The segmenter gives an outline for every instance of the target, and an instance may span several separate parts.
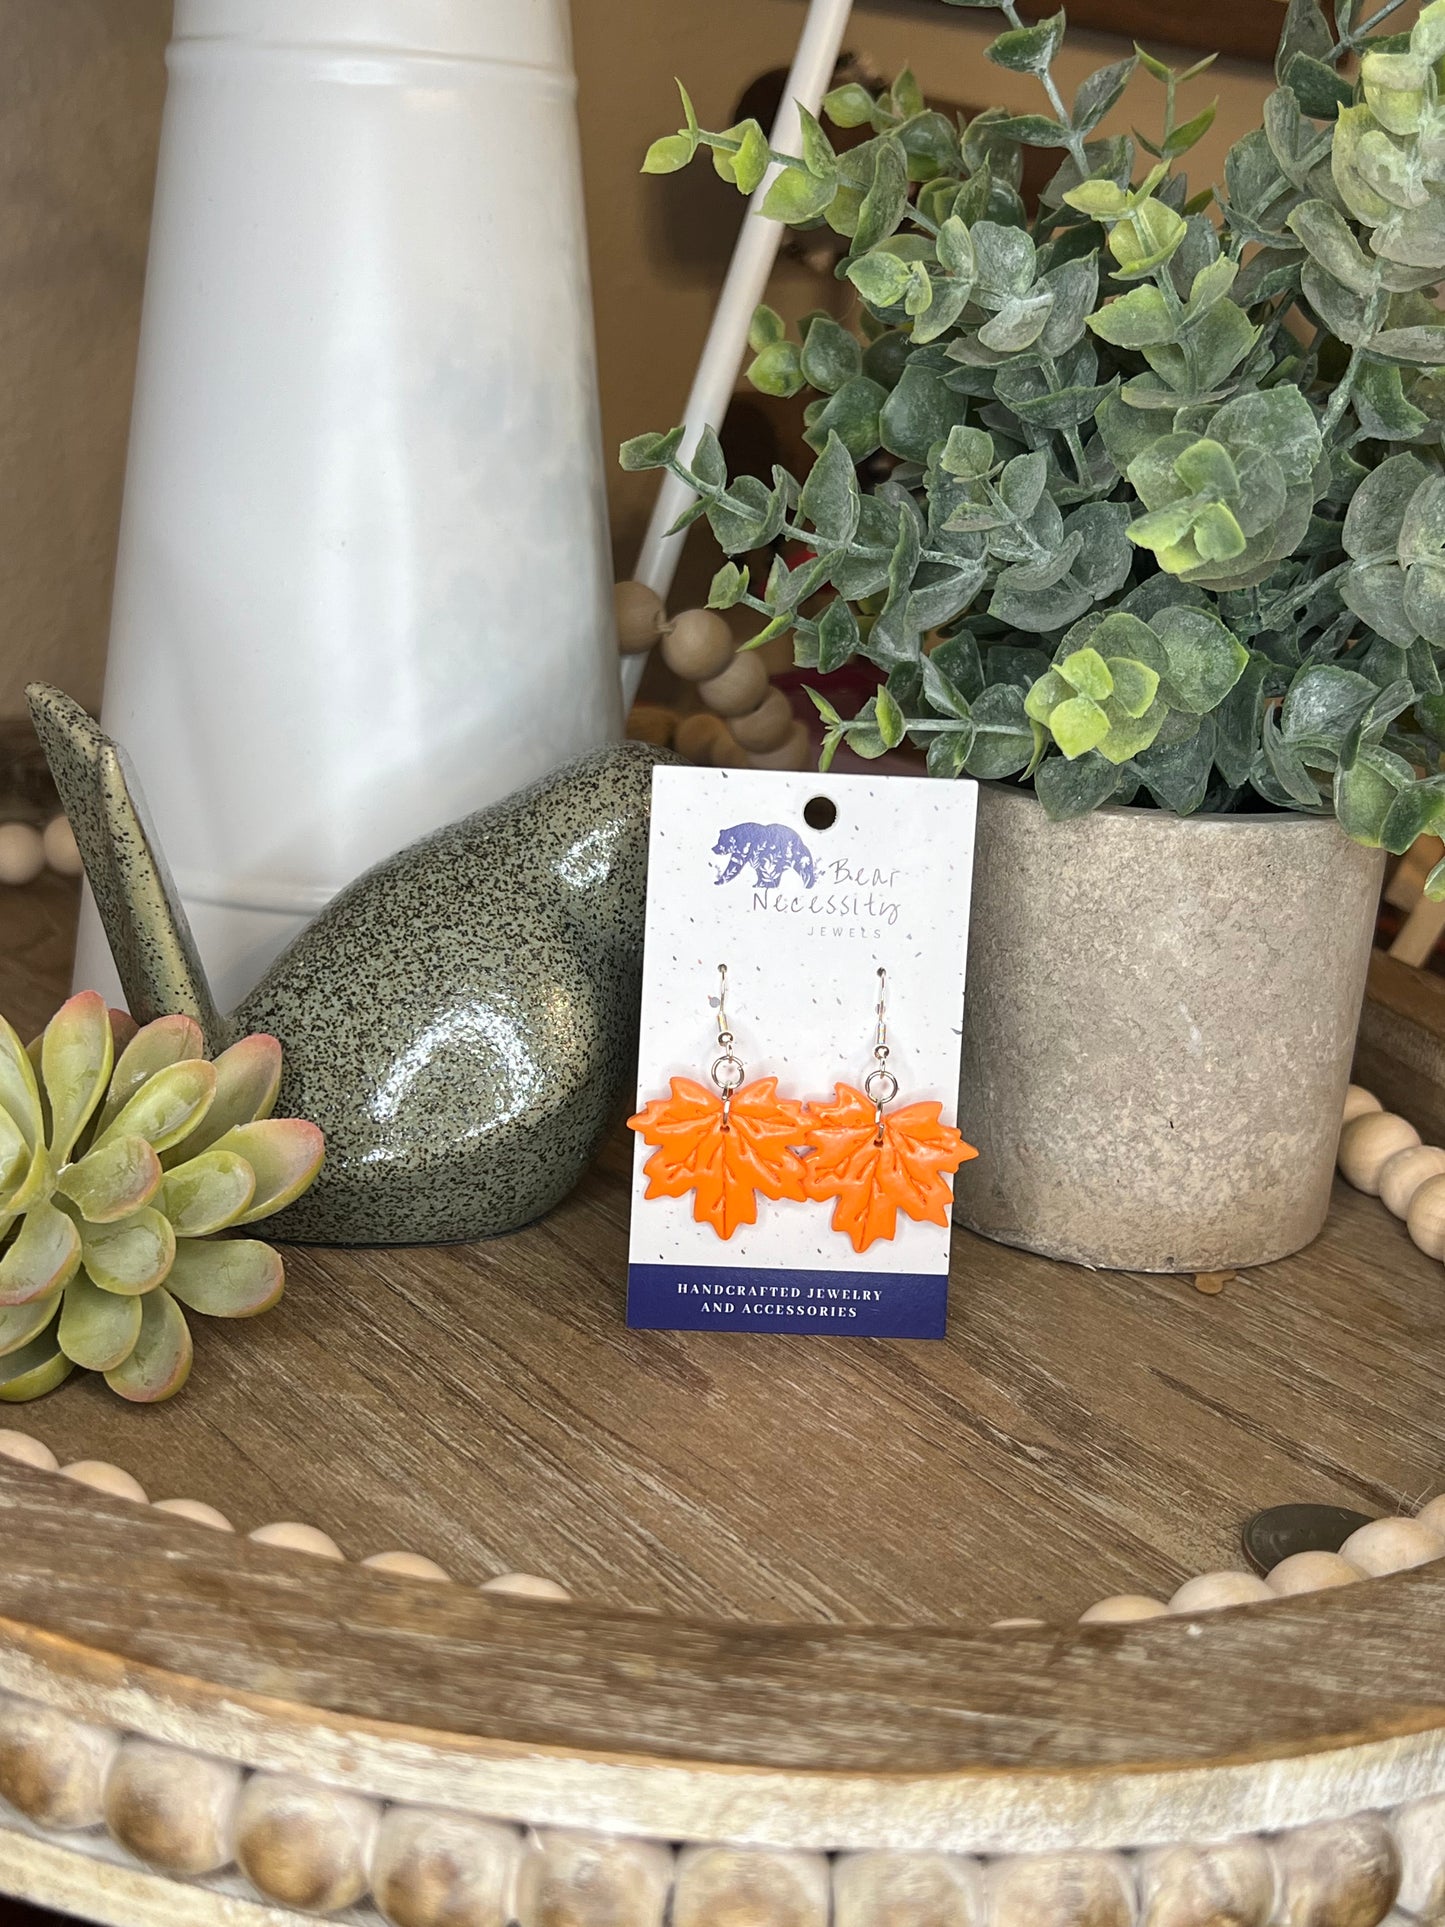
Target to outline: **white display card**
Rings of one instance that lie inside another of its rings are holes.
[[[934,1099],[946,1125],[956,1121],[977,787],[968,781],[665,767],[654,771],[639,1065],[639,1112],[681,1077],[714,1092],[719,964],[727,967],[726,1015],[746,1085],[776,1077],[779,1098],[831,1105],[839,1081],[861,1090],[873,1067],[880,968],[886,972],[887,1067],[899,1084],[888,1113]],[[848,1234],[832,1228],[835,1202],[756,1198],[757,1222],[739,1224],[728,1239],[694,1216],[695,1192],[649,1198],[646,1166],[656,1151],[636,1136],[627,1322],[642,1328],[937,1338],[945,1331],[950,1223],[917,1222],[898,1211],[895,1236],[877,1238],[859,1252]]]

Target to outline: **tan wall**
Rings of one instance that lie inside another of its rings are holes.
[[[0,717],[18,712],[25,680],[44,675],[91,704],[99,700],[170,0],[0,0],[0,523]],[[646,140],[676,123],[675,73],[687,79],[705,123],[724,124],[745,86],[759,73],[788,63],[804,13],[799,0],[572,0],[606,443],[670,422],[679,414],[711,311],[718,271],[716,252],[691,261],[665,238],[663,195],[677,190],[636,171]],[[848,40],[890,73],[910,58],[928,90],[953,99],[1029,104],[1035,83],[982,61],[991,16],[861,1]],[[1220,122],[1198,157],[1198,179],[1217,177],[1226,145],[1256,117],[1268,80],[1263,70],[1237,66],[1194,86],[1195,103],[1221,93]],[[652,495],[645,476],[612,480],[616,549],[624,566],[634,552]],[[1120,49],[1099,36],[1073,35],[1062,74],[1066,86]],[[711,178],[687,186],[709,227],[735,218],[729,191]],[[779,304],[795,310],[815,304],[822,292],[800,266],[785,269]],[[1158,98],[1138,80],[1121,121],[1154,125]]]

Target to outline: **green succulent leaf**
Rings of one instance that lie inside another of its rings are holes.
[[[11,1403],[25,1402],[41,1397],[61,1384],[75,1367],[61,1352],[53,1325],[36,1338],[0,1359],[0,1402]]]
[[[27,1346],[53,1323],[60,1295],[52,1294],[17,1306],[0,1308],[0,1381],[4,1375],[4,1361]]]
[[[324,1161],[324,1139],[317,1127],[301,1119],[273,1119],[233,1128],[213,1149],[236,1154],[255,1172],[256,1187],[252,1203],[236,1222],[247,1225],[274,1213],[295,1200],[315,1179]]]
[[[256,1175],[248,1162],[235,1153],[215,1147],[167,1172],[158,1206],[179,1238],[199,1238],[238,1223],[252,1202],[256,1191]]]
[[[104,1375],[112,1391],[133,1402],[152,1403],[163,1401],[183,1388],[192,1366],[192,1340],[179,1304],[163,1287],[148,1294],[141,1304],[142,1319],[140,1332],[134,1348],[125,1361]]]
[[[211,1243],[181,1242],[165,1288],[188,1309],[210,1317],[241,1318],[256,1316],[274,1307],[284,1290],[284,1269],[280,1256],[270,1246],[252,1239],[227,1239]]]
[[[205,1054],[203,1036],[197,1023],[188,1016],[178,1014],[162,1017],[140,1028],[124,1047],[116,1061],[105,1100],[97,1122],[97,1135],[105,1132],[124,1106],[152,1076],[178,1062],[201,1059]]]
[[[145,1137],[125,1136],[109,1140],[60,1172],[56,1182],[58,1190],[71,1200],[86,1220],[96,1224],[115,1222],[150,1202],[162,1183],[162,1163]]]
[[[986,57],[995,64],[1020,72],[1043,73],[1051,66],[1062,42],[1066,23],[1063,10],[1032,26],[1016,28],[1001,34],[985,50]]]
[[[41,1049],[41,1073],[50,1113],[50,1148],[58,1164],[66,1161],[76,1140],[106,1090],[113,1067],[113,1038],[107,1005],[99,994],[92,991],[76,994],[57,1012],[45,1029]]]
[[[17,1235],[0,1257],[0,1307],[22,1306],[51,1296],[72,1279],[81,1259],[81,1238],[73,1220],[47,1201],[39,1200],[26,1210]]]
[[[94,1284],[106,1291],[135,1296],[150,1292],[163,1281],[171,1267],[176,1251],[175,1231],[159,1210],[147,1205],[112,1225],[83,1224],[80,1229],[80,1249],[83,1266]]]
[[[107,1372],[121,1365],[134,1349],[142,1329],[143,1299],[101,1290],[82,1272],[66,1288],[57,1334],[60,1348],[73,1363],[94,1371]]]

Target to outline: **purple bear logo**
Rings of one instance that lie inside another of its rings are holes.
[[[732,881],[749,865],[754,871],[754,887],[765,891],[777,888],[788,869],[794,870],[804,886],[811,888],[815,881],[815,865],[810,851],[793,830],[778,824],[741,823],[721,831],[712,853],[726,859],[715,881],[720,885]]]

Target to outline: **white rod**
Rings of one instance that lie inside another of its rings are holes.
[[[772,165],[749,202],[686,404],[681,452],[690,456],[705,425],[720,426],[736,383],[752,314],[763,297],[781,240],[784,224],[760,216],[763,199],[780,169]],[[796,153],[800,139],[799,102],[816,114],[834,71],[853,0],[812,0],[770,138],[774,150]],[[633,575],[666,599],[676,570],[684,536],[665,533],[693,499],[693,491],[670,472],[664,474]],[[625,700],[633,698],[647,657],[636,654],[623,659]]]

